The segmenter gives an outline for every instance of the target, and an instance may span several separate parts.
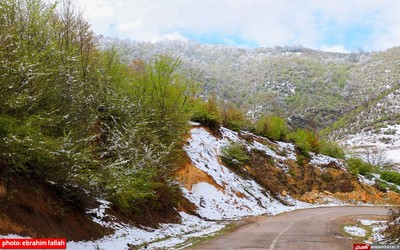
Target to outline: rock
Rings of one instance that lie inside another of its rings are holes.
[[[319,193],[318,190],[313,190],[309,193],[311,194],[309,195],[311,199],[315,200],[316,199],[319,197]]]
[[[324,190],[324,193],[327,195],[332,195],[334,194],[326,190]]]
[[[282,196],[285,197],[289,194],[288,193],[286,190],[283,190],[281,193]]]
[[[316,190],[311,190],[313,191],[304,194],[301,198],[301,200],[306,202],[309,203],[314,204],[319,197],[319,192]]]

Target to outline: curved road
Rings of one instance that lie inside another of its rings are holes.
[[[340,237],[340,223],[337,221],[344,217],[361,215],[366,218],[370,216],[383,215],[387,215],[388,209],[381,207],[331,207],[327,208],[320,208],[300,210],[271,217],[265,217],[238,228],[232,232],[209,241],[195,248],[203,250],[212,249],[270,249],[268,250],[283,249],[287,250],[292,249],[353,249],[353,241],[346,238]]]

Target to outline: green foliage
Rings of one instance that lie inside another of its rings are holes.
[[[160,56],[148,63],[140,61],[129,66],[121,63],[118,50],[112,49],[102,52],[97,49],[97,42],[89,25],[82,17],[82,13],[76,10],[69,0],[63,1],[57,5],[50,5],[42,0],[5,0],[0,3],[0,162],[6,166],[4,176],[10,180],[14,174],[56,182],[56,186],[71,185],[83,186],[88,189],[104,191],[112,202],[123,211],[135,211],[137,203],[172,206],[175,199],[166,199],[166,193],[172,197],[177,193],[170,177],[178,164],[181,152],[180,145],[187,130],[189,114],[187,101],[189,81],[177,72],[180,65],[179,60],[166,56]]]
[[[221,147],[221,152],[223,160],[230,164],[237,165],[243,164],[245,162],[249,160],[249,158],[245,145],[239,144],[241,143],[235,143],[233,142],[228,145],[222,148]]]
[[[374,187],[378,189],[379,191],[383,192],[387,192],[388,187],[389,188],[388,184],[384,181],[377,179],[379,180],[375,180],[375,182]]]
[[[393,171],[383,171],[381,174],[381,178],[386,181],[399,185],[400,185],[400,173]]]
[[[301,129],[297,129],[296,131],[289,134],[289,137],[292,142],[294,142],[302,154],[307,154],[311,151],[317,153],[319,152],[319,141],[318,137],[314,132],[307,130]]]
[[[229,107],[224,108],[223,115],[223,125],[228,128],[235,131],[239,131],[243,129],[247,122],[245,116],[241,110],[234,107],[230,105]]]
[[[359,174],[365,176],[369,173],[373,172],[373,165],[363,161],[362,159],[352,157],[354,158],[351,158],[347,159],[347,163],[348,169],[352,175],[357,175]]]
[[[265,116],[267,117],[262,117],[257,123],[255,127],[255,130],[257,134],[264,136],[272,140],[284,140],[286,137],[288,133],[288,127],[284,119],[281,118],[277,116]]]
[[[310,158],[309,152],[307,151],[301,151],[299,155],[298,153],[296,156],[296,161],[297,165],[302,166],[303,166],[307,163],[307,159]]]
[[[194,103],[191,120],[213,128],[218,127],[221,125],[222,121],[221,111],[216,99],[215,95],[211,95],[206,102],[198,101]]]
[[[328,156],[335,157],[333,158],[345,159],[345,154],[342,147],[336,143],[328,140],[321,140],[319,143],[320,147],[319,148],[320,153]]]

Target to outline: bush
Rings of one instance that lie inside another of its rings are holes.
[[[326,140],[322,140],[319,144],[320,146],[319,150],[321,154],[322,154],[336,158],[343,159],[345,159],[345,155],[343,150],[341,146],[334,142]]]
[[[219,106],[218,105],[215,96],[211,96],[208,100],[209,101],[205,102],[199,101],[194,103],[191,119],[193,121],[201,123],[203,125],[213,128],[219,127],[221,125],[222,119]]]
[[[381,174],[381,178],[386,181],[399,185],[400,185],[400,173],[392,171],[383,171]]]
[[[256,125],[255,129],[257,134],[258,134],[272,140],[284,140],[287,135],[289,130],[285,120],[277,116],[270,116],[268,117],[264,117],[260,119]]]
[[[223,125],[228,128],[235,131],[240,131],[245,126],[246,122],[246,118],[242,111],[238,109],[231,106],[229,106],[225,109],[224,110],[223,121]]]
[[[241,164],[249,160],[249,157],[246,150],[245,146],[239,143],[230,143],[229,145],[225,146],[221,149],[222,158],[226,163],[236,165]]]
[[[351,158],[347,160],[348,169],[352,175],[357,175],[359,174],[365,176],[369,173],[373,172],[373,165],[363,161],[362,159],[358,158]]]
[[[317,135],[311,131],[302,129],[299,129],[294,132],[292,132],[289,136],[290,140],[296,144],[302,155],[303,154],[308,155],[308,152],[313,151],[311,152],[319,153],[319,140]]]

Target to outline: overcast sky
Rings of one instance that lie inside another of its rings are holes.
[[[84,9],[87,20],[91,23],[95,32],[107,36],[140,41],[149,41],[154,42],[166,39],[183,40],[193,40],[201,43],[222,44],[253,48],[292,45],[301,45],[309,48],[340,52],[364,50],[381,50],[400,45],[400,0],[395,0],[73,0],[76,4]]]

